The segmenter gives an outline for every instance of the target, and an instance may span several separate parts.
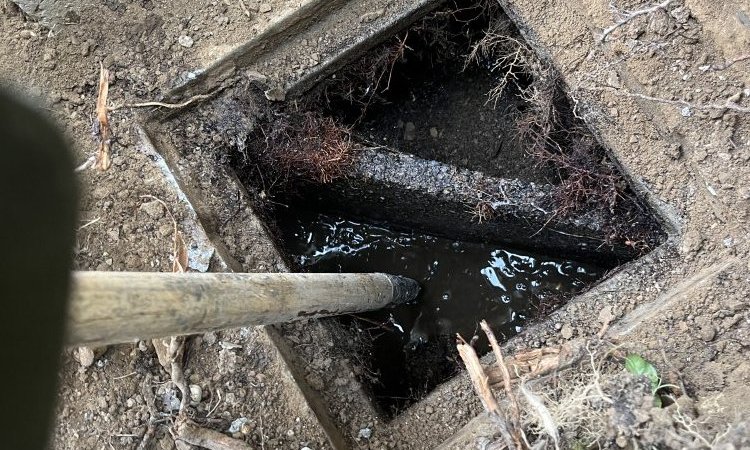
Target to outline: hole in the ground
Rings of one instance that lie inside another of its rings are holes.
[[[298,270],[351,272],[380,271],[414,277],[426,288],[417,304],[328,321],[335,329],[346,329],[357,359],[366,367],[360,377],[384,412],[390,416],[415,401],[458,370],[453,350],[456,331],[470,339],[481,319],[488,319],[506,338],[520,331],[530,318],[540,319],[608,271],[653,249],[665,239],[657,222],[628,186],[622,174],[577,115],[552,69],[534,54],[499,8],[458,2],[419,21],[322,82],[304,97],[274,110],[245,146],[255,151],[245,152],[234,162],[241,179],[264,201],[282,247],[298,262]]]
[[[278,217],[287,251],[293,255],[300,268],[316,272],[391,272],[418,280],[422,289],[418,298],[411,304],[368,313],[356,314],[342,320],[369,342],[370,371],[375,375],[370,386],[374,398],[386,413],[398,411],[438,384],[454,375],[459,367],[455,343],[457,333],[469,340],[478,332],[478,320],[486,318],[498,335],[506,339],[518,333],[529,319],[542,316],[600,277],[605,271],[599,266],[511,249],[501,245],[458,241],[407,230],[347,219],[334,214],[322,214],[294,207]],[[474,343],[479,354],[489,351],[487,339],[481,338]]]

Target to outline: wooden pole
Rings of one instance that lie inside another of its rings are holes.
[[[156,273],[134,272],[74,272],[68,320],[67,343],[71,345],[98,345],[128,342],[141,339],[200,333],[222,329],[278,323],[305,318],[314,318],[379,309],[391,303],[404,303],[414,299],[419,291],[418,283],[410,279],[381,273],[363,274],[304,274],[282,273],[262,274],[240,273]]]

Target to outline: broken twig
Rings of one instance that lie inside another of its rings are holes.
[[[505,364],[501,349],[493,332],[486,321],[482,319],[480,326],[487,336],[496,359],[497,365],[500,369],[503,377],[503,385],[511,407],[510,409],[511,415],[510,430],[516,447],[523,448],[522,443],[522,435],[520,413],[519,405],[511,387],[511,381],[509,372]]]
[[[200,427],[185,418],[177,422],[173,436],[176,441],[183,441],[191,445],[210,450],[252,450],[251,446],[241,440],[235,439],[220,432],[205,428]]]
[[[94,166],[101,171],[105,171],[109,169],[111,165],[110,148],[111,150],[111,131],[109,123],[107,103],[108,99],[109,75],[109,71],[100,63],[100,73],[96,106],[96,110],[98,130],[99,145],[95,160]]]
[[[515,450],[521,447],[517,447],[515,438],[510,431],[511,427],[500,410],[498,402],[490,388],[488,376],[485,373],[474,348],[469,344],[459,335],[457,335],[459,342],[457,346],[458,353],[465,365],[473,386],[479,397],[485,409],[490,415],[496,423],[505,443],[509,450]]]

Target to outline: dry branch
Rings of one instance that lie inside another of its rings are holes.
[[[252,450],[251,446],[243,441],[232,438],[218,431],[200,427],[191,422],[187,419],[181,419],[176,425],[173,435],[175,441],[182,441],[189,444],[210,450]]]
[[[99,146],[97,152],[94,166],[101,171],[105,171],[109,169],[111,165],[111,159],[110,155],[111,145],[111,129],[109,124],[107,103],[108,99],[109,75],[109,71],[100,64],[100,73],[96,106],[96,113],[97,117]]]
[[[473,385],[486,411],[492,413],[498,412],[499,408],[497,401],[490,388],[489,379],[484,370],[475,351],[472,346],[468,344],[459,335],[459,339],[463,342],[457,344],[457,349],[462,360],[463,361]]]
[[[475,350],[458,334],[459,343],[457,345],[458,353],[465,365],[473,386],[479,397],[485,409],[497,424],[504,441],[509,450],[513,450],[520,448],[516,444],[516,440],[514,436],[511,432],[512,426],[505,418],[500,409],[497,400],[491,390],[489,384],[489,380],[480,362]]]
[[[522,448],[522,431],[521,426],[520,411],[518,403],[511,386],[511,381],[509,371],[505,364],[501,349],[493,332],[486,321],[482,319],[480,326],[487,336],[496,359],[497,366],[499,367],[503,378],[503,385],[511,407],[510,410],[511,414],[510,429],[514,442],[517,448]]]
[[[550,347],[539,349],[534,349],[517,354],[512,357],[505,359],[504,363],[512,381],[516,381],[522,377],[528,379],[537,378],[576,363],[585,355],[585,347],[582,341],[578,340],[569,342],[558,347]],[[494,366],[485,368],[490,383],[493,387],[502,388],[504,381],[503,370]]]

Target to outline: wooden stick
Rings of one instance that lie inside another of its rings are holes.
[[[268,274],[228,273],[151,273],[129,272],[75,272],[73,278],[74,283],[69,310],[67,344],[72,345],[98,345],[128,342],[136,340],[197,333],[237,327],[278,323],[305,318],[314,318],[379,309],[391,303],[403,303],[415,299],[420,287],[414,280],[381,273],[365,274],[301,274],[279,273]]]
[[[518,448],[515,442],[515,439],[511,432],[511,427],[500,410],[499,405],[489,386],[488,378],[483,369],[478,356],[472,346],[468,344],[460,335],[457,335],[458,340],[457,347],[458,353],[465,365],[473,386],[479,397],[486,411],[500,432],[506,445],[509,450],[515,450]]]
[[[511,407],[511,412],[510,431],[513,437],[516,448],[523,448],[521,440],[520,429],[520,411],[518,403],[511,386],[510,374],[505,364],[501,349],[494,333],[489,326],[486,320],[481,320],[480,326],[487,336],[496,359],[497,366],[500,368],[503,378],[503,385]],[[490,380],[487,377],[488,385]]]
[[[186,419],[179,421],[176,427],[175,440],[181,440],[191,445],[210,450],[252,450],[253,447],[241,440],[230,437],[218,431],[200,427]]]

